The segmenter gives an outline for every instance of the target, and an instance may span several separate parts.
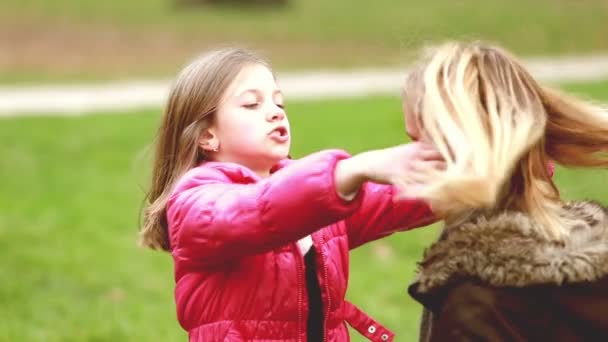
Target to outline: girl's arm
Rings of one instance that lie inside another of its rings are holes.
[[[345,172],[335,173],[336,164],[350,156],[340,150],[317,153],[296,161],[256,184],[233,184],[222,171],[203,167],[195,169],[178,184],[167,206],[167,215],[171,248],[174,257],[185,258],[201,266],[210,266],[244,256],[265,252],[301,238],[322,227],[350,216],[358,209],[361,203],[360,195],[348,202],[339,196],[336,189],[343,187],[343,183],[351,183],[357,172]]]
[[[368,153],[361,154],[365,158],[352,158],[341,163],[336,170],[337,175],[342,171],[354,175],[349,182],[345,182],[342,188],[338,188],[338,192],[346,199],[357,191],[361,192],[362,204],[356,212],[346,220],[350,248],[355,248],[367,242],[387,236],[397,231],[406,230],[427,225],[437,220],[426,202],[416,199],[395,199],[399,191],[394,185],[378,184],[369,182],[362,185],[366,180],[375,180],[390,179],[397,182],[406,179],[413,181],[412,186],[425,186],[421,183],[415,184],[416,174],[431,169],[439,169],[444,167],[444,162],[438,152],[432,147],[422,143],[414,143],[385,149],[385,156],[378,158]]]
[[[353,249],[365,243],[390,235],[395,232],[407,230],[428,225],[437,220],[428,204],[422,200],[412,199],[395,199],[398,192],[396,186],[371,183],[366,183],[362,189],[362,203],[358,210],[350,217],[346,220],[349,242],[349,247]]]
[[[429,225],[439,220],[433,213],[427,202],[417,199],[404,199],[394,200],[399,191],[396,186],[371,183],[366,183],[362,188],[362,204],[354,214],[345,221],[348,232],[350,249],[355,248],[365,243],[390,235],[395,232],[408,230]],[[409,161],[420,164],[432,159],[425,158],[421,159],[414,156]],[[554,172],[554,166],[552,162],[548,166],[549,174],[552,178]]]

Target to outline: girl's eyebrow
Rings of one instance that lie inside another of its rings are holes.
[[[262,91],[256,88],[252,88],[244,90],[238,94],[237,93],[237,97],[239,97],[244,94],[248,93],[252,93],[256,95],[260,95],[262,92]],[[273,96],[280,95],[282,96],[283,95],[280,89],[275,89],[272,94]]]
[[[253,89],[248,89],[244,90],[236,95],[236,97],[240,97],[248,93],[252,93],[257,96],[261,92],[257,89],[255,89],[251,88]]]

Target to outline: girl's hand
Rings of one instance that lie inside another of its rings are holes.
[[[354,197],[362,183],[366,181],[397,185],[402,191],[404,196],[408,196],[408,193],[418,193],[416,187],[424,187],[429,172],[445,169],[445,162],[438,151],[431,145],[419,142],[410,143],[384,149],[365,152],[339,162],[336,168],[336,187],[339,194],[346,199]]]

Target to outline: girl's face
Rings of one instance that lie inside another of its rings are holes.
[[[224,95],[218,107],[215,120],[208,131],[207,138],[212,137],[209,141],[219,151],[211,153],[212,159],[218,161],[238,163],[251,169],[259,175],[263,177],[268,175],[271,168],[278,162],[288,156],[290,148],[290,126],[284,108],[282,94],[275,81],[274,76],[268,68],[259,64],[252,64],[244,67]]]

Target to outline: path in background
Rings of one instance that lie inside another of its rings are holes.
[[[0,86],[0,116],[31,115],[82,115],[94,112],[124,112],[145,108],[163,108],[169,89],[170,81],[131,81],[133,82],[110,83],[99,85],[44,86],[16,87]],[[314,99],[365,96],[375,94],[397,94],[408,70],[395,68],[391,69],[370,69],[333,72],[278,73],[279,83],[288,100],[305,99]],[[588,56],[527,59],[523,61],[535,77],[544,82],[583,82],[608,80],[608,55]]]

